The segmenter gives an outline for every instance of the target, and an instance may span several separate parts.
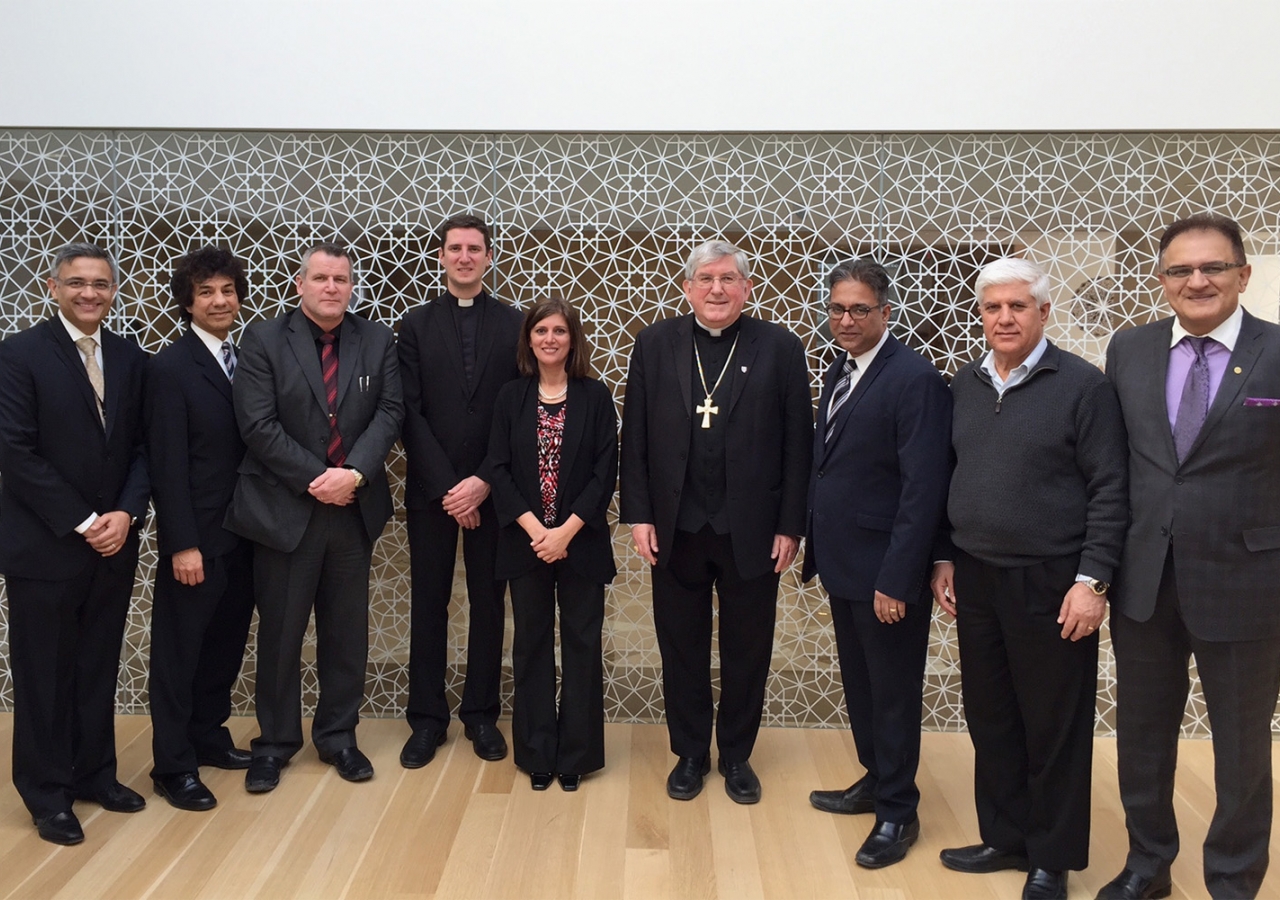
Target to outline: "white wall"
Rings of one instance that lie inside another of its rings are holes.
[[[1280,4],[1270,0],[845,0],[743,0],[737,3],[696,0],[369,0],[363,3],[291,0],[226,0],[216,3],[175,0],[3,0],[0,22],[0,127],[578,131],[1205,130],[1280,129],[1280,79],[1274,49],[1280,30]]]

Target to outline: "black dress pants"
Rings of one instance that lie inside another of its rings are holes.
[[[513,664],[515,687],[512,730],[515,765],[526,771],[581,775],[598,770],[604,766],[604,723],[602,633],[604,609],[604,585],[581,578],[564,559],[551,564],[540,563],[534,570],[510,582],[514,623]],[[559,606],[561,673],[558,711],[556,699],[556,610]]]
[[[254,557],[255,591],[259,613],[256,711],[261,734],[251,742],[253,755],[291,758],[303,745],[301,717],[301,652],[308,623],[314,607],[317,643],[315,660],[320,691],[311,736],[317,751],[326,756],[356,745],[355,731],[364,697],[368,650],[368,583],[372,548],[357,504],[343,507],[317,503],[298,548],[286,553],[257,544]]]
[[[876,819],[905,825],[915,818],[920,796],[915,781],[920,753],[923,682],[932,612],[932,601],[908,604],[905,619],[889,625],[876,619],[873,602],[849,600],[832,596],[830,602],[846,704],[859,761],[867,772],[874,789]]]
[[[680,757],[698,757],[710,752],[713,724],[720,758],[730,764],[749,759],[759,730],[772,653],[779,574],[772,571],[752,578],[742,578],[735,563],[730,535],[717,535],[709,525],[696,533],[676,531],[666,566],[652,567],[654,623],[663,666],[664,700],[671,750]],[[719,602],[720,698],[717,716],[713,699],[711,676],[712,594],[714,588]]]
[[[171,556],[162,557],[157,565],[152,612],[149,693],[153,730],[153,776],[198,771],[197,755],[229,749],[235,746],[225,724],[231,713],[231,690],[240,671],[254,605],[253,582],[253,543],[244,540],[229,553],[203,559],[204,580],[198,585],[183,585],[174,578]]]
[[[1127,867],[1149,877],[1168,869],[1180,849],[1173,802],[1178,743],[1189,687],[1188,664],[1194,654],[1212,732],[1216,805],[1203,848],[1203,867],[1206,886],[1214,898],[1255,898],[1267,871],[1273,808],[1271,724],[1280,683],[1280,647],[1275,640],[1212,642],[1199,639],[1186,628],[1181,615],[1172,553],[1167,559],[1153,614],[1147,622],[1138,622],[1119,613],[1111,616],[1111,631],[1117,666],[1117,744],[1119,783],[1130,842]]]
[[[105,788],[118,780],[114,732],[115,699],[122,639],[136,570],[135,566],[119,565],[119,561],[95,560],[68,580],[54,581],[6,577],[6,588],[9,606],[9,647],[14,696],[13,753],[12,777],[15,786],[34,819],[70,810],[76,796]]]
[[[411,556],[411,600],[409,690],[406,718],[414,732],[430,726],[447,728],[451,715],[445,688],[449,638],[448,615],[453,586],[458,534],[461,529],[469,614],[465,683],[457,717],[466,725],[493,724],[501,713],[501,671],[505,615],[504,597],[506,584],[495,577],[498,532],[496,512],[490,498],[480,505],[480,526],[464,530],[436,501],[425,508],[407,510],[407,522]]]
[[[1081,870],[1088,866],[1092,749],[1096,702],[1098,634],[1074,642],[1063,638],[1057,619],[1063,601],[1077,574],[1078,554],[1023,567],[1003,568],[989,565],[961,552],[955,561],[956,618],[962,674],[963,705],[975,754],[975,802],[981,837],[984,843],[1008,852],[1025,853],[1032,867],[1054,870]]]

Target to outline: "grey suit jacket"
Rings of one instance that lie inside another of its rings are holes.
[[[317,501],[308,494],[308,484],[327,469],[326,455],[329,438],[328,405],[315,342],[306,318],[299,309],[272,320],[254,323],[246,329],[240,346],[233,393],[237,421],[247,448],[225,524],[229,530],[285,553],[298,546]],[[357,492],[357,499],[370,541],[375,541],[393,512],[385,465],[386,458],[400,431],[404,410],[393,331],[348,312],[340,328],[337,416],[347,453],[346,464],[359,470],[368,480]]]
[[[1280,491],[1280,407],[1249,402],[1280,399],[1280,327],[1244,313],[1241,333],[1201,433],[1181,466],[1177,461],[1166,407],[1165,386],[1173,319],[1117,333],[1108,348],[1106,371],[1117,390],[1129,436],[1131,524],[1112,596],[1116,609],[1133,620],[1146,621],[1152,615],[1167,553],[1172,546],[1182,616],[1190,632],[1207,641],[1238,641],[1280,637]]]

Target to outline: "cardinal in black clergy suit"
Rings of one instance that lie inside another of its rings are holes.
[[[189,324],[186,332],[151,359],[146,398],[148,445],[159,551],[152,609],[149,697],[153,728],[153,782],[156,792],[177,808],[196,811],[214,808],[217,799],[199,777],[199,765],[241,770],[250,764],[250,753],[235,747],[225,723],[231,712],[231,691],[241,666],[253,608],[252,543],[222,527],[245,449],[235,418],[232,389],[237,354],[230,334],[249,287],[243,263],[223,248],[209,246],[178,259],[170,282],[178,315]]]
[[[59,309],[56,315],[0,343],[0,571],[5,575],[9,610],[9,645],[14,697],[12,778],[43,839],[63,845],[80,843],[85,836],[71,805],[76,800],[92,801],[111,811],[132,812],[144,807],[143,797],[118,782],[114,735],[114,703],[121,645],[137,564],[140,524],[147,511],[149,489],[143,440],[142,402],[146,354],[134,343],[102,327],[116,295],[116,268],[109,254],[93,244],[75,243],[57,252],[47,286]]]
[[[890,278],[873,260],[858,260],[837,265],[829,274],[830,300],[827,308],[833,338],[843,351],[825,376],[815,435],[803,577],[820,576],[829,598],[848,713],[859,760],[867,773],[847,790],[811,792],[810,801],[817,809],[844,814],[875,813],[875,826],[855,857],[861,867],[878,868],[901,861],[919,836],[917,774],[924,675],[933,604],[929,583],[932,548],[945,511],[949,481],[952,404],[949,389],[934,365],[890,335]]]
[[[251,324],[242,337],[233,392],[236,418],[247,448],[225,527],[254,541],[254,581],[259,620],[255,704],[261,735],[254,739],[245,788],[254,793],[274,790],[289,759],[302,747],[300,652],[311,611],[315,611],[319,692],[311,736],[321,761],[334,766],[341,778],[355,782],[373,777],[373,766],[357,745],[355,732],[364,695],[368,650],[369,571],[373,546],[393,512],[384,462],[400,431],[403,402],[392,329],[347,311],[354,289],[352,260],[345,246],[321,243],[304,253],[296,283],[300,307],[275,319]]]
[[[407,460],[405,499],[411,558],[411,638],[407,719],[412,730],[399,759],[407,769],[425,766],[445,739],[452,712],[445,690],[448,653],[448,609],[452,593],[459,532],[462,536],[469,616],[465,682],[457,714],[477,756],[490,761],[507,756],[506,740],[496,724],[499,715],[506,582],[494,576],[500,530],[489,488],[493,479],[485,462],[498,391],[519,375],[515,356],[523,315],[485,292],[482,279],[493,259],[489,225],[474,215],[457,215],[439,228],[439,261],[445,273],[446,293],[407,312],[400,323],[398,343],[406,406],[403,439]]]
[[[640,331],[632,353],[624,403],[621,457],[621,520],[629,524],[637,551],[652,567],[654,619],[662,661],[665,709],[672,751],[680,758],[667,779],[668,795],[686,801],[698,795],[709,767],[713,725],[727,794],[738,803],[757,803],[762,789],[749,761],[759,728],[770,662],[780,573],[793,562],[804,528],[813,429],[812,406],[804,347],[787,329],[741,313],[752,287],[746,254],[725,241],[709,241],[692,250],[682,286],[693,313],[659,322]],[[721,691],[718,714],[713,704],[710,661],[713,588],[718,596]]]
[[[1173,223],[1159,244],[1159,281],[1175,316],[1116,334],[1108,350],[1106,371],[1119,397],[1129,441],[1131,521],[1115,585],[1110,623],[1117,675],[1117,767],[1130,849],[1124,870],[1098,894],[1102,898],[1165,897],[1171,890],[1170,867],[1180,848],[1173,803],[1177,747],[1189,687],[1188,660],[1194,655],[1213,737],[1216,804],[1203,847],[1203,876],[1211,897],[1258,897],[1267,870],[1273,810],[1272,723],[1280,681],[1280,465],[1280,328],[1251,315],[1238,304],[1251,276],[1239,224],[1219,215],[1198,215]]]

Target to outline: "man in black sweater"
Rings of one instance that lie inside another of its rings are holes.
[[[975,797],[981,844],[941,851],[942,862],[953,870],[981,873],[1012,869],[1028,871],[1023,898],[1066,898],[1067,870],[1087,867],[1092,743],[1097,681],[1098,635],[1113,569],[1118,565],[1128,518],[1126,433],[1114,389],[1097,367],[1049,343],[1042,333],[1050,311],[1048,276],[1031,262],[1003,258],[983,268],[974,287],[990,352],[959,370],[952,383],[954,468],[948,502],[950,529],[931,578],[935,598],[957,621],[965,713],[975,752]]]

